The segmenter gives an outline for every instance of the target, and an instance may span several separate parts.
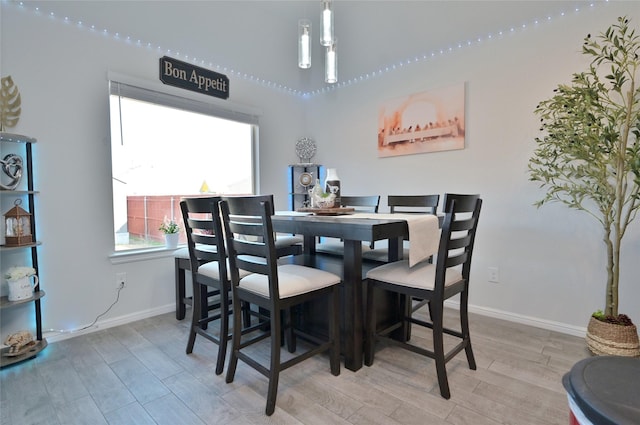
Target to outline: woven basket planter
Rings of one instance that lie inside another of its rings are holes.
[[[588,325],[586,338],[588,347],[591,352],[596,355],[613,355],[629,357],[640,357],[640,343],[636,325],[626,326],[603,322],[591,317]]]

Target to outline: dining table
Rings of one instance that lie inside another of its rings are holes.
[[[363,277],[363,242],[380,241],[387,240],[387,261],[396,261],[403,258],[403,241],[410,238],[409,218],[399,214],[377,214],[319,215],[289,211],[278,211],[272,218],[274,232],[299,235],[303,236],[303,254],[294,260],[308,266],[322,268],[339,267],[329,270],[338,273],[342,276],[341,307],[341,350],[344,356],[344,364],[347,369],[356,371],[363,366],[364,320]],[[316,252],[316,242],[319,237],[340,238],[344,245],[342,257],[332,261],[327,256]],[[382,307],[392,316],[390,320],[401,320],[397,300],[388,300],[387,305]],[[407,329],[398,332],[398,339],[407,338]],[[380,265],[364,260],[366,269]],[[439,218],[432,216],[437,223]]]

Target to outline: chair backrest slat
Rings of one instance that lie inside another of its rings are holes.
[[[378,213],[379,208],[380,196],[345,196],[341,195],[340,202],[342,207],[353,207],[357,211]]]
[[[423,213],[436,214],[440,196],[439,194],[433,194],[429,195],[388,195],[388,204],[391,213]]]

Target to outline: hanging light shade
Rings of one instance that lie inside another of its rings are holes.
[[[326,47],[325,70],[325,82],[331,84],[338,82],[337,63],[337,39],[335,39],[333,43]]]
[[[307,19],[300,19],[298,22],[298,66],[303,69],[307,69],[311,67],[311,22]]]
[[[334,33],[333,12],[331,9],[331,1],[323,1],[323,8],[321,16],[321,25],[320,44],[323,46],[330,46],[334,41]]]

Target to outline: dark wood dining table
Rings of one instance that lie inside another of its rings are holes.
[[[406,221],[400,218],[364,218],[333,216],[299,215],[288,215],[287,211],[272,216],[273,227],[276,232],[302,235],[304,240],[302,258],[306,265],[323,268],[324,262],[319,260],[315,250],[317,237],[328,237],[339,238],[344,241],[344,253],[341,260],[342,266],[341,272],[344,285],[342,311],[343,316],[342,345],[345,367],[353,371],[360,369],[363,364],[363,340],[364,336],[363,321],[363,271],[362,242],[388,240],[388,261],[395,261],[402,258],[402,242],[408,235],[408,226]]]

